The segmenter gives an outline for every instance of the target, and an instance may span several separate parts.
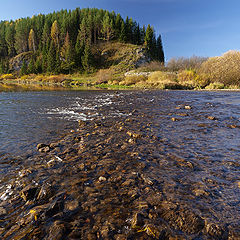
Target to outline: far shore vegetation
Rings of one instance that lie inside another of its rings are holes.
[[[76,88],[86,87],[90,88],[125,89],[171,89],[194,90],[200,90],[204,89],[208,90],[221,89],[240,89],[240,52],[236,51],[230,51],[219,57],[204,58],[200,57],[180,58],[171,59],[164,67],[163,63],[156,61],[145,63],[129,71],[122,70],[122,72],[116,71],[115,66],[104,69],[97,69],[90,73],[54,74],[28,74],[20,76],[14,73],[4,74],[0,75],[0,82],[30,85],[46,85],[50,86],[54,85],[64,87]]]
[[[71,11],[63,10],[45,15],[40,14],[31,18],[23,18],[13,21],[0,21],[0,82],[5,84],[58,86],[63,87],[79,88],[86,87],[120,89],[185,89],[189,90],[198,89],[240,89],[240,51],[230,51],[218,57],[207,58],[194,56],[189,58],[173,58],[168,63],[164,63],[164,54],[161,35],[156,36],[153,26],[141,26],[131,18],[123,19],[120,14],[100,9],[77,9]]]

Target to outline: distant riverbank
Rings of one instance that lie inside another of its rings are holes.
[[[7,74],[0,76],[0,84],[8,88],[17,87],[24,89],[46,90],[69,89],[81,90],[92,89],[94,90],[101,89],[139,89],[180,90],[240,90],[239,86],[235,85],[226,86],[217,82],[215,82],[200,86],[193,82],[181,81],[177,79],[178,74],[174,72],[155,71],[151,72],[130,71],[117,77],[111,74],[109,76],[109,70],[105,70],[94,74],[62,75],[37,75],[33,74],[29,75],[25,75],[21,77],[17,77],[12,74]]]

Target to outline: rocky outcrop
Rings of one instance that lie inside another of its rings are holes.
[[[32,56],[32,51],[28,51],[30,52],[25,52],[20,54],[16,56],[11,59],[10,59],[9,63],[9,67],[11,71],[20,71],[20,70],[22,66],[24,61],[25,61],[27,65],[29,63]]]

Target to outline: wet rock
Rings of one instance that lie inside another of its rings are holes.
[[[188,114],[184,113],[180,113],[176,115],[178,115],[184,117],[188,116]]]
[[[78,126],[81,128],[85,127],[87,124],[85,121],[81,120],[78,121]]]
[[[52,149],[59,147],[61,145],[58,143],[52,143],[48,146]]]
[[[7,212],[5,208],[1,207],[0,208],[0,216],[8,214],[7,213]]]
[[[48,145],[41,143],[40,142],[37,146],[37,150],[41,150],[39,149],[44,148],[48,146]]]
[[[193,109],[192,108],[192,107],[188,105],[187,104],[184,108],[187,110]]]
[[[46,183],[45,185],[44,183],[40,190],[37,196],[37,200],[41,201],[45,201],[50,199],[54,194],[55,193],[54,189],[51,185]]]
[[[140,138],[141,136],[141,134],[135,133],[128,131],[127,134],[128,135],[133,138]]]
[[[141,229],[144,225],[144,220],[145,218],[143,214],[141,213],[136,213],[133,218],[131,222],[131,227],[134,229]]]
[[[236,128],[240,128],[240,126],[239,125],[231,124],[233,125],[228,125],[229,128],[235,129]]]
[[[48,239],[60,240],[64,239],[64,235],[66,231],[66,228],[64,223],[60,221],[56,221],[50,226],[49,230],[49,234]]]
[[[201,189],[194,189],[193,192],[195,196],[209,196],[209,192],[205,191],[207,190]]]
[[[135,181],[134,179],[129,179],[127,180],[121,184],[123,185],[121,186],[126,187],[132,185],[134,185]]]
[[[0,227],[0,234],[3,234],[5,230],[5,228]]]
[[[115,236],[114,234],[114,239],[117,240],[127,240],[127,237],[123,234],[116,234]]]
[[[79,205],[79,202],[76,200],[72,200],[74,201],[66,201],[65,204],[65,209],[69,211],[73,211],[77,209],[78,209]]]
[[[42,147],[38,149],[39,152],[44,153],[50,152],[50,147],[48,146],[44,146],[46,147]]]
[[[30,185],[26,187],[20,192],[20,196],[26,201],[30,200],[34,200],[37,195],[38,189],[37,187]]]
[[[83,171],[85,167],[86,166],[82,163],[78,165],[78,168]]]
[[[99,182],[103,182],[107,181],[106,177],[100,176],[99,178]]]
[[[218,120],[213,116],[208,116],[206,117],[210,120]]]
[[[154,183],[154,181],[150,178],[146,176],[143,174],[141,174],[141,177],[145,183],[149,185],[153,185]]]
[[[173,117],[170,119],[174,122],[178,121],[180,120],[174,117]]]
[[[227,239],[228,232],[226,228],[223,226],[222,226],[215,224],[211,223],[207,223],[205,229],[206,227],[206,231],[210,236],[215,238],[216,239]]]
[[[101,231],[101,235],[103,238],[107,238],[109,234],[110,229],[109,226],[106,225],[102,227]]]

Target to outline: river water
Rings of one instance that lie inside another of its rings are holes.
[[[147,114],[146,122],[154,135],[160,139],[162,147],[154,150],[154,158],[158,158],[158,167],[154,167],[148,174],[153,179],[157,178],[168,183],[168,201],[176,202],[176,199],[199,209],[205,217],[213,218],[227,226],[240,226],[240,93],[232,91],[227,92],[187,91],[55,91],[23,92],[0,92],[0,155],[4,162],[1,166],[0,173],[3,177],[11,168],[11,164],[6,163],[6,157],[12,156],[23,155],[27,157],[36,154],[36,145],[41,142],[48,143],[72,129],[78,129],[78,120],[89,121],[112,119],[125,120],[133,114],[125,109],[135,110],[140,114]],[[204,210],[204,205],[209,207]]]

